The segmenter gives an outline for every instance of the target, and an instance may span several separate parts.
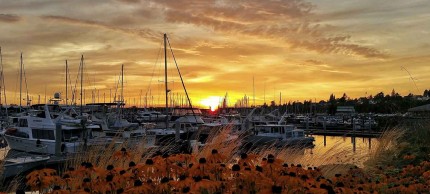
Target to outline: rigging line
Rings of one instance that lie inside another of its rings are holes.
[[[24,63],[22,64],[24,71],[24,77],[26,88],[26,97],[27,105],[29,105],[29,101],[28,88],[27,80],[26,75],[26,71],[24,67]],[[29,108],[28,106],[27,108]]]
[[[79,73],[81,69],[81,65],[79,65],[78,70],[78,74],[77,72],[75,84],[72,94],[72,100],[76,105],[77,101],[76,100],[77,86],[80,74],[81,73]]]
[[[121,76],[120,74],[118,77],[118,79],[116,83],[114,94],[114,102],[117,102],[117,98],[116,100],[117,97],[117,94],[120,82]],[[120,98],[119,100],[121,100]]]
[[[193,115],[194,115],[196,121],[197,123],[197,119],[194,111],[193,108],[192,104],[187,91],[185,85],[180,71],[175,57],[172,49],[170,43],[169,39],[167,36],[167,41],[169,45],[170,50],[175,64],[178,71],[179,76],[181,80],[182,85],[188,100],[189,104],[190,107]]]
[[[412,76],[408,70],[406,68],[402,66],[400,66],[401,68],[402,69],[406,71],[409,75],[410,78],[413,82],[417,90],[418,93],[419,91],[419,90],[415,81],[415,78],[413,77]]]
[[[17,98],[18,88],[19,80],[18,82],[19,78],[20,73],[18,68],[17,71],[17,75],[15,83],[15,87],[14,98],[12,99],[16,100]]]
[[[146,91],[146,96],[148,93],[148,92],[150,89],[152,82],[154,76],[155,70],[157,66],[158,61],[160,57],[160,55],[162,48],[163,41],[161,41],[159,49],[157,56],[156,61],[154,64],[152,72],[150,81],[148,87]]]
[[[67,74],[69,81],[69,86],[70,84],[69,88],[70,86],[70,90],[73,94],[73,87],[70,73],[70,69],[68,66],[68,76]],[[73,103],[73,99],[70,100],[72,100],[71,103]]]

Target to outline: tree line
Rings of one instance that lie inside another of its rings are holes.
[[[278,108],[280,111],[292,113],[312,113],[310,114],[322,113],[335,114],[338,106],[353,106],[357,113],[381,113],[386,114],[405,113],[410,108],[427,104],[430,104],[430,90],[425,89],[422,95],[415,95],[411,93],[405,96],[402,96],[393,89],[391,93],[387,94],[380,92],[374,95],[370,95],[365,97],[353,98],[349,97],[345,92],[341,97],[337,97],[333,94],[330,95],[328,100],[322,100],[318,102],[314,102],[311,100],[289,102],[281,105],[276,105],[276,103],[272,101],[269,105],[265,104],[264,107]]]

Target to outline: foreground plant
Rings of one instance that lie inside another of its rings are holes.
[[[430,162],[426,161],[418,165],[408,165],[398,170],[391,168],[380,168],[377,173],[371,175],[357,167],[352,168],[345,174],[337,174],[332,178],[325,178],[318,168],[304,168],[299,164],[286,164],[282,160],[271,154],[258,161],[255,156],[242,153],[236,163],[227,163],[224,155],[213,149],[210,154],[205,157],[198,158],[191,154],[158,155],[148,159],[142,163],[135,163],[131,160],[126,167],[109,165],[105,168],[99,168],[89,163],[83,163],[76,169],[70,168],[63,173],[61,177],[57,175],[56,171],[51,169],[35,170],[27,176],[27,184],[32,191],[38,191],[42,193],[363,193],[364,191],[382,193],[424,193],[430,191]],[[404,160],[410,160],[410,156],[406,156]]]

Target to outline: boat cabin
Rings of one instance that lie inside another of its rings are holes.
[[[272,124],[274,125],[259,125],[255,126],[254,131],[254,135],[259,136],[267,136],[283,138],[291,138],[304,137],[305,135],[303,130],[297,129],[296,129],[294,125],[278,125]]]

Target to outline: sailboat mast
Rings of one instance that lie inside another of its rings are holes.
[[[65,78],[66,84],[66,106],[68,106],[68,63],[66,59],[65,63],[66,61],[66,71],[65,69],[66,76],[66,80]]]
[[[164,34],[164,50],[165,66],[165,101],[166,115],[168,115],[168,88],[167,71],[167,36],[168,35]],[[168,116],[166,116],[165,125],[166,123],[166,130],[168,127]]]
[[[253,103],[254,107],[256,107],[255,100],[255,79],[253,75]]]
[[[121,70],[121,93],[119,108],[119,118],[121,122],[122,116],[122,105],[124,101],[123,92],[123,82],[124,70],[124,66],[122,63]]]
[[[0,57],[1,73],[1,86],[4,88],[0,88],[0,90],[3,89],[4,101],[5,106],[6,118],[8,115],[7,105],[6,96],[5,83],[4,78],[4,74],[3,69],[4,71],[2,60],[2,51],[0,46]],[[0,94],[0,99],[1,99],[1,95]],[[1,100],[0,101],[1,104]]]
[[[0,80],[1,81],[3,80],[3,70],[2,57],[1,46],[0,49],[0,59],[1,71],[1,75],[0,75],[2,79],[2,80]],[[1,93],[3,88],[1,88],[5,86],[4,85],[2,82],[0,85],[0,108],[1,110],[2,101],[2,97]]]
[[[81,116],[83,113],[83,97],[82,99],[83,95],[83,73],[84,59],[82,54],[81,57],[81,67],[80,71],[81,75],[80,79],[81,77],[80,83],[81,81],[81,86],[80,91],[81,89],[80,96],[80,106]]]
[[[20,62],[20,97],[19,101],[20,109],[20,113],[22,110],[22,101],[21,103],[22,99],[22,74],[23,60],[23,56],[22,58],[23,53],[21,51]]]

